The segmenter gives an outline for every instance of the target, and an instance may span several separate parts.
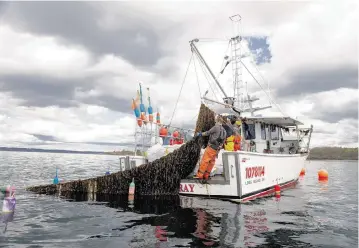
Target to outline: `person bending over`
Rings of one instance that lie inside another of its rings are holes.
[[[206,132],[199,132],[198,131],[197,136],[209,136],[209,140],[208,145],[206,148],[203,156],[196,176],[194,177],[196,178],[208,180],[211,172],[214,166],[218,151],[221,149],[226,138],[226,132],[224,128],[223,129],[224,120],[219,116],[217,116],[216,120],[216,124],[210,130]]]

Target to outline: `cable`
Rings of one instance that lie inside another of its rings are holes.
[[[207,76],[206,71],[204,68],[204,65],[200,63],[200,66],[203,72],[208,84],[209,84],[209,86],[217,101],[218,101],[218,100],[217,96],[212,87],[210,83],[210,81]],[[200,59],[199,61],[201,61]]]
[[[270,96],[270,92],[269,95],[267,95],[269,99],[278,109],[282,114],[284,116],[286,116],[280,107]],[[266,83],[268,87],[268,92],[269,90],[269,83],[267,82],[266,81],[260,72],[258,68],[255,63],[252,63],[257,71],[262,80]],[[259,83],[253,76],[252,74],[252,77],[257,81],[258,85]],[[240,45],[244,50],[244,48],[241,43]],[[264,92],[266,91],[262,88]],[[244,63],[241,60],[242,64]],[[246,67],[247,71],[249,70]]]
[[[225,60],[226,60],[224,57],[223,59],[220,72],[218,73],[217,78],[218,79],[221,74],[221,71],[225,69],[226,68],[223,68],[224,63],[225,65]],[[231,42],[229,40],[228,45],[225,51],[225,56],[226,56],[230,46]]]
[[[267,96],[270,100],[278,109],[282,114],[284,116],[285,116],[284,112],[281,109],[275,102],[268,94],[263,88],[262,86],[249,70],[243,62],[241,59],[240,61],[245,68],[252,77],[257,83]]]
[[[193,58],[193,54],[192,52],[191,56],[186,72],[182,83],[178,98],[177,99],[173,113],[170,121],[169,126],[171,125],[173,119],[177,106],[179,99],[181,95],[182,90],[184,85],[185,79],[186,79],[189,68],[190,65]]]
[[[200,86],[199,82],[198,75],[196,68],[196,64],[195,59],[193,60],[195,72],[197,80],[198,90],[199,88],[200,99],[202,95],[201,93]]]

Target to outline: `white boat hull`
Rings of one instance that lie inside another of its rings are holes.
[[[185,195],[197,195],[224,198],[229,198],[233,200],[240,201],[249,200],[274,193],[274,186],[278,184],[286,187],[296,183],[299,177],[301,169],[304,167],[304,162],[307,158],[307,154],[268,154],[240,151],[236,152],[224,152],[222,156],[223,162],[223,175],[217,175],[211,178],[205,185],[197,179],[187,179],[181,181],[180,190],[180,194]]]

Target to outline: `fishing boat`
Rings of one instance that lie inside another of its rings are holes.
[[[202,39],[195,39],[189,42],[192,53],[206,70],[222,94],[223,101],[214,100],[207,97],[208,90],[201,98],[201,102],[218,114],[241,118],[245,117],[246,129],[241,128],[241,141],[240,150],[232,151],[220,150],[215,167],[209,180],[204,183],[193,177],[198,169],[198,165],[189,177],[181,181],[179,192],[183,195],[191,196],[214,197],[239,202],[244,202],[276,193],[274,188],[283,190],[295,186],[309,154],[309,148],[313,126],[306,126],[300,121],[284,114],[278,117],[258,115],[254,113],[272,107],[272,105],[263,107],[253,107],[253,102],[260,98],[251,98],[248,92],[244,92],[244,83],[242,79],[242,71],[244,67],[252,78],[257,83],[270,99],[272,103],[274,102],[270,95],[265,91],[258,80],[253,75],[243,61],[241,51],[242,36],[238,33],[227,41],[231,46],[231,56],[225,56],[224,66],[220,73],[222,73],[230,63],[232,64],[233,90],[233,96],[227,94],[218,79],[214,74],[196,45]],[[167,133],[159,133],[162,124],[158,122],[154,131],[144,132],[142,126],[140,137],[155,137],[155,143],[149,145],[149,150],[155,145],[161,151],[159,156],[163,156],[181,146],[181,143],[171,144],[164,142],[168,136],[172,139],[177,138]],[[122,165],[121,170],[130,169],[141,164],[147,159],[147,155],[134,158],[124,156],[120,157]],[[236,31],[240,29],[241,15],[230,16]],[[142,115],[137,113],[136,117],[138,118]],[[159,145],[158,138],[163,141]]]

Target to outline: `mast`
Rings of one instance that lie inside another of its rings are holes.
[[[259,100],[259,98],[251,98],[244,84],[242,76],[243,66],[244,66],[246,70],[250,73],[254,80],[256,80],[245,65],[243,64],[242,57],[241,40],[242,42],[241,29],[241,15],[237,14],[230,17],[231,22],[232,20],[233,31],[235,36],[231,38],[232,60],[231,58],[232,65],[234,93],[233,95],[235,99],[235,103],[238,109],[242,112],[250,112],[251,116],[254,116],[254,112],[261,110],[267,109],[272,107],[270,106],[253,108],[252,102]]]
[[[273,107],[271,106],[259,107],[253,108],[251,103],[260,99],[258,98],[252,98],[244,92],[244,83],[242,79],[242,66],[246,69],[256,82],[259,83],[253,75],[245,65],[242,60],[242,52],[241,45],[242,37],[240,33],[241,20],[241,16],[238,14],[229,17],[232,22],[235,36],[230,39],[231,47],[231,58],[227,62],[227,63],[220,73],[222,74],[227,65],[231,62],[232,64],[233,84],[233,88],[234,92],[232,97],[227,95],[218,80],[213,73],[199,51],[194,43],[199,41],[199,39],[195,39],[190,41],[191,50],[196,54],[200,61],[206,67],[209,72],[211,76],[222,92],[224,96],[223,100],[226,107],[230,108],[238,114],[245,112],[250,112],[252,117],[254,116],[254,112]],[[200,98],[215,103],[219,102],[206,98],[206,94]],[[224,59],[228,59],[227,55]]]
[[[243,109],[244,108],[243,104],[244,96],[243,92],[244,86],[242,78],[242,68],[241,59],[242,57],[241,44],[240,44],[242,39],[240,30],[241,24],[241,16],[238,14],[233,16],[229,17],[232,22],[234,37],[231,38],[231,49],[232,57],[231,59],[232,63],[233,85],[233,96],[235,99],[235,106],[239,108],[239,109]]]

